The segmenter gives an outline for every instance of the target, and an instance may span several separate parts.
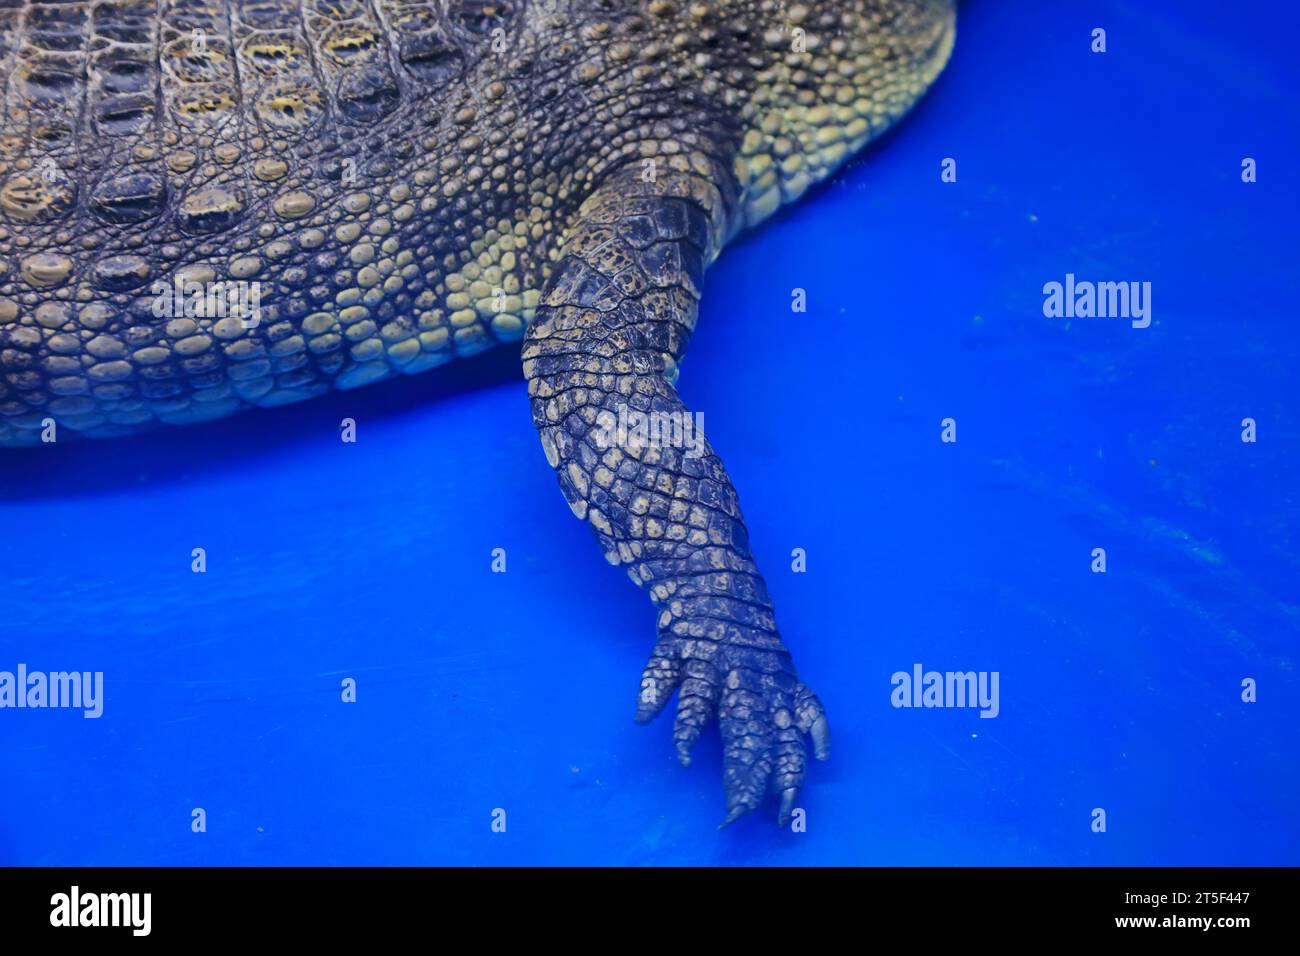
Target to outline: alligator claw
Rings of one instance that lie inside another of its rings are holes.
[[[673,734],[678,760],[684,767],[691,764],[691,751],[709,721],[717,717],[724,747],[723,768],[727,815],[720,830],[759,806],[770,792],[779,798],[778,823],[783,827],[789,823],[806,770],[809,737],[815,759],[826,760],[831,750],[829,725],[818,697],[797,680],[788,654],[776,641],[772,651],[756,642],[731,644],[666,636],[658,642],[643,673],[636,716],[637,723],[646,723],[663,710],[674,691],[678,694]]]
[[[830,755],[831,743],[829,723],[823,714],[817,718],[810,729],[810,733],[814,744],[814,754],[817,760],[822,761],[828,760]]]
[[[778,814],[778,826],[783,828],[789,823],[794,807],[795,800],[797,796],[798,792],[797,788],[788,788],[782,792],[780,808]]]

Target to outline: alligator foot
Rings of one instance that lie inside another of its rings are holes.
[[[694,746],[710,719],[718,718],[724,749],[724,783],[728,813],[720,828],[728,825],[758,807],[769,790],[779,801],[778,824],[783,827],[789,822],[806,770],[806,736],[811,738],[814,757],[824,762],[830,755],[830,729],[819,698],[796,678],[788,651],[763,648],[780,640],[759,632],[728,628],[733,637],[722,641],[665,634],[656,645],[642,676],[635,721],[648,724],[665,706],[675,690],[679,693],[673,734],[679,761],[689,767]],[[692,626],[678,627],[689,634]]]

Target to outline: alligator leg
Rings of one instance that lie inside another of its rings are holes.
[[[726,231],[724,195],[714,183],[725,182],[712,159],[679,154],[648,183],[638,167],[615,174],[586,200],[569,232],[523,347],[524,371],[543,448],[573,511],[592,526],[609,562],[624,567],[658,609],[658,637],[641,680],[636,720],[650,721],[678,691],[674,739],[683,766],[708,720],[717,715],[724,747],[725,825],[758,806],[769,790],[780,800],[779,822],[786,824],[805,775],[807,733],[819,760],[829,756],[829,729],[820,701],[800,680],[776,627],[772,603],[752,555],[734,488],[722,463],[706,442],[688,446],[684,426],[692,421],[673,385],[676,368],[696,321],[701,276]],[[618,423],[649,422],[654,414],[670,437]]]

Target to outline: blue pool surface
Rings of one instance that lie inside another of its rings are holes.
[[[912,116],[822,190],[727,251],[708,275],[699,329],[679,385],[734,477],[788,645],[831,715],[836,750],[805,787],[806,833],[778,831],[773,807],[725,831],[717,732],[705,737],[689,770],[676,765],[667,717],[645,729],[632,723],[639,676],[654,635],[652,609],[565,506],[541,452],[511,355],[217,423],[110,442],[69,443],[0,455],[0,669],[103,671],[107,698],[100,720],[60,710],[0,710],[0,864],[1300,864],[1300,723],[1295,653],[1300,633],[1300,387],[1297,15],[1281,2],[989,3],[963,7],[950,68]],[[890,676],[920,663],[927,669],[998,672],[1001,713],[892,707]],[[1043,284],[1066,277],[1152,283],[1152,322],[1043,316]],[[358,443],[339,441],[341,418],[357,419]],[[1108,52],[1090,52],[1092,28],[1106,28]],[[1258,182],[1241,182],[1242,158],[1257,160]],[[792,289],[807,290],[808,312],[791,313]],[[206,549],[208,572],[190,573],[194,547]],[[791,549],[806,549],[807,573],[791,572]],[[956,420],[957,443],[939,441],[942,419]],[[957,160],[957,183],[939,181],[946,157]],[[1242,418],[1257,420],[1258,441],[1242,442]],[[357,702],[341,701],[343,679],[356,679]],[[507,573],[490,570],[495,548],[506,549]],[[1096,547],[1108,556],[1104,575],[1089,569]],[[193,809],[206,811],[206,833],[191,832]]]

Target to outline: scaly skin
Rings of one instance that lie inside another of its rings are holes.
[[[798,680],[751,552],[733,486],[716,454],[601,440],[603,423],[623,409],[684,414],[672,382],[696,319],[701,274],[730,238],[797,198],[902,115],[941,71],[953,42],[952,0],[848,0],[841,2],[634,0],[104,0],[46,4],[0,0],[0,74],[7,76],[0,156],[0,445],[37,445],[52,433],[110,437],[157,424],[206,420],[422,370],[521,338],[534,418],[571,508],[591,525],[611,562],[623,566],[659,608],[659,638],[643,675],[637,719],[648,720],[678,691],[675,739],[683,763],[708,719],[720,719],[729,823],[774,791],[787,818],[805,774],[805,733],[824,759],[830,740],[820,701]],[[157,315],[158,292],[180,278],[199,283],[258,282],[261,310],[255,323],[230,315]]]

